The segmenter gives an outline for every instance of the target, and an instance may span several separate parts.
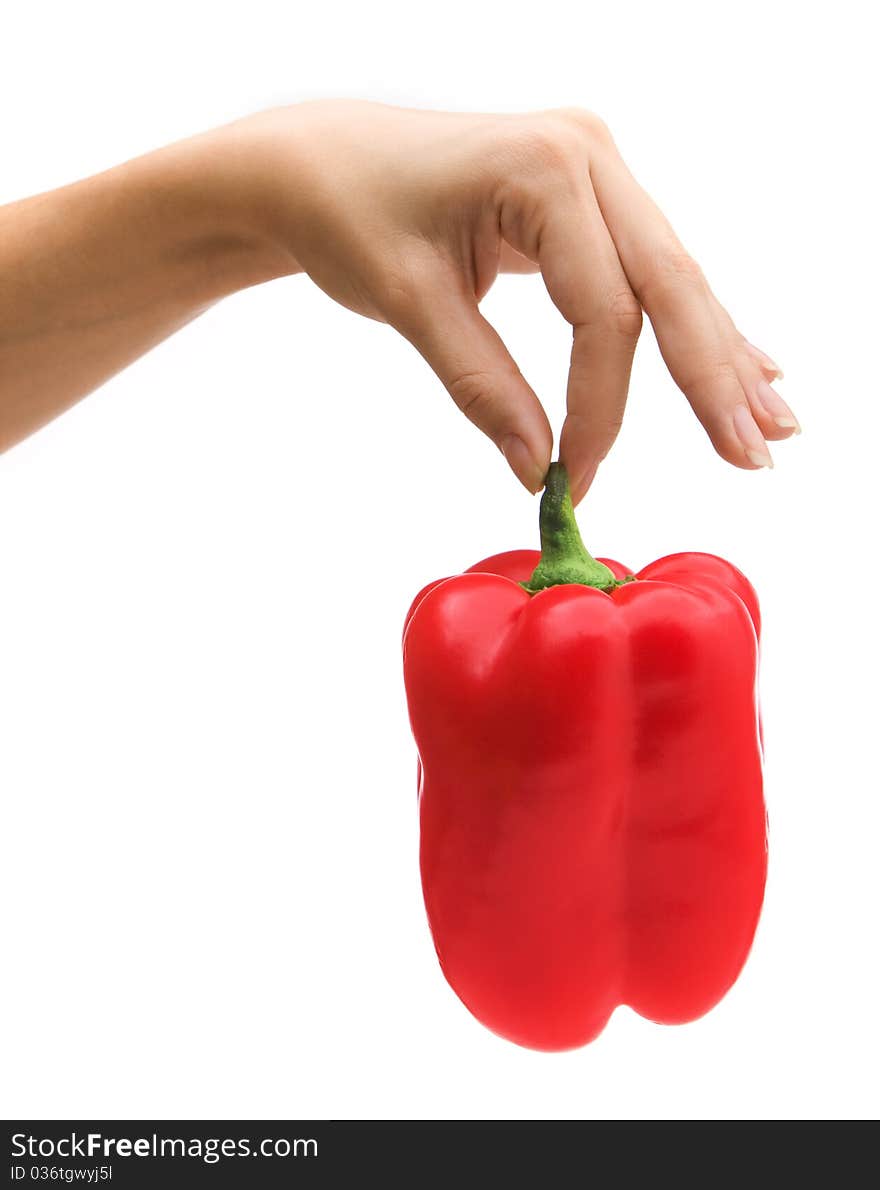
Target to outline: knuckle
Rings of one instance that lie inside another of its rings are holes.
[[[611,330],[622,338],[634,341],[638,339],[642,328],[642,308],[635,296],[630,290],[623,290],[614,294],[608,303],[606,314],[607,322]]]
[[[697,362],[681,376],[681,387],[688,395],[708,395],[719,390],[720,388],[739,384],[738,374],[735,365],[729,359],[704,359]]]
[[[591,452],[597,455],[600,459],[605,458],[613,445],[622,427],[623,412],[608,411],[604,412],[592,411],[588,414],[569,412],[566,419],[567,435],[571,436],[573,431],[587,438],[590,442]]]
[[[484,425],[488,414],[494,403],[492,377],[488,372],[480,370],[461,372],[449,382],[447,387],[456,405],[475,424]]]
[[[696,261],[686,252],[682,249],[676,248],[660,256],[655,264],[655,280],[659,285],[667,287],[697,286],[703,283],[702,271]]]
[[[593,429],[595,441],[601,458],[605,458],[618,436],[622,426],[622,417],[610,415],[594,421]]]
[[[705,291],[706,283],[699,265],[689,254],[679,247],[674,247],[668,250],[657,253],[636,291],[638,297],[649,309],[652,302],[666,302],[677,298],[684,293]]]
[[[425,301],[425,289],[424,280],[419,271],[404,261],[395,267],[387,269],[376,287],[381,294],[380,307],[389,324],[398,327],[410,325],[421,315]]]
[[[382,295],[381,308],[390,325],[397,326],[404,324],[408,321],[412,313],[413,304],[411,291],[399,282],[395,281],[386,284]]]
[[[565,107],[556,110],[555,115],[577,131],[581,136],[585,136],[593,141],[603,143],[611,140],[611,133],[606,123],[595,113],[589,110],[577,107]]]
[[[566,179],[582,178],[584,171],[584,147],[582,139],[573,127],[555,117],[551,117],[529,122],[518,129],[515,135],[515,149],[528,174],[538,174],[544,179],[548,174]]]

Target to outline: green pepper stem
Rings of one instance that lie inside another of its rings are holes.
[[[532,594],[550,587],[565,584],[582,584],[606,591],[620,585],[612,571],[606,566],[592,557],[585,547],[575,519],[566,470],[560,462],[550,464],[540,505],[540,519],[541,559],[524,588]]]

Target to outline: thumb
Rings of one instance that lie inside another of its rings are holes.
[[[435,290],[428,301],[411,303],[403,317],[395,319],[394,324],[426,359],[463,413],[499,447],[517,478],[532,493],[540,491],[549,466],[552,449],[552,433],[548,419],[537,397],[522,375],[497,332],[481,314],[473,298],[468,295],[450,294],[440,301]]]

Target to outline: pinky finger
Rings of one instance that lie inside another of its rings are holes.
[[[750,346],[743,341],[740,350],[735,353],[735,366],[742,389],[747,399],[752,416],[763,437],[770,441],[780,441],[801,433],[801,428],[794,413],[781,396],[771,385],[767,370],[753,354],[741,349]]]
[[[744,346],[752,357],[757,361],[762,371],[771,379],[781,379],[785,376],[781,368],[772,358],[759,348],[747,340],[743,339]]]

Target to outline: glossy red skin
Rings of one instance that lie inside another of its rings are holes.
[[[487,558],[465,574],[432,584],[416,597],[404,633],[404,667],[411,723],[420,756],[421,876],[429,921],[443,973],[464,1004],[486,1027],[519,1044],[541,1050],[573,1049],[596,1038],[619,1003],[658,1023],[684,1023],[713,1007],[734,982],[749,952],[763,899],[767,856],[757,695],[759,613],[755,593],[743,575],[724,560],[703,554],[679,554],[655,561],[610,595],[582,585],[556,586],[531,597],[518,584],[529,577],[540,556],[531,550]],[[619,578],[630,572],[604,559]]]

